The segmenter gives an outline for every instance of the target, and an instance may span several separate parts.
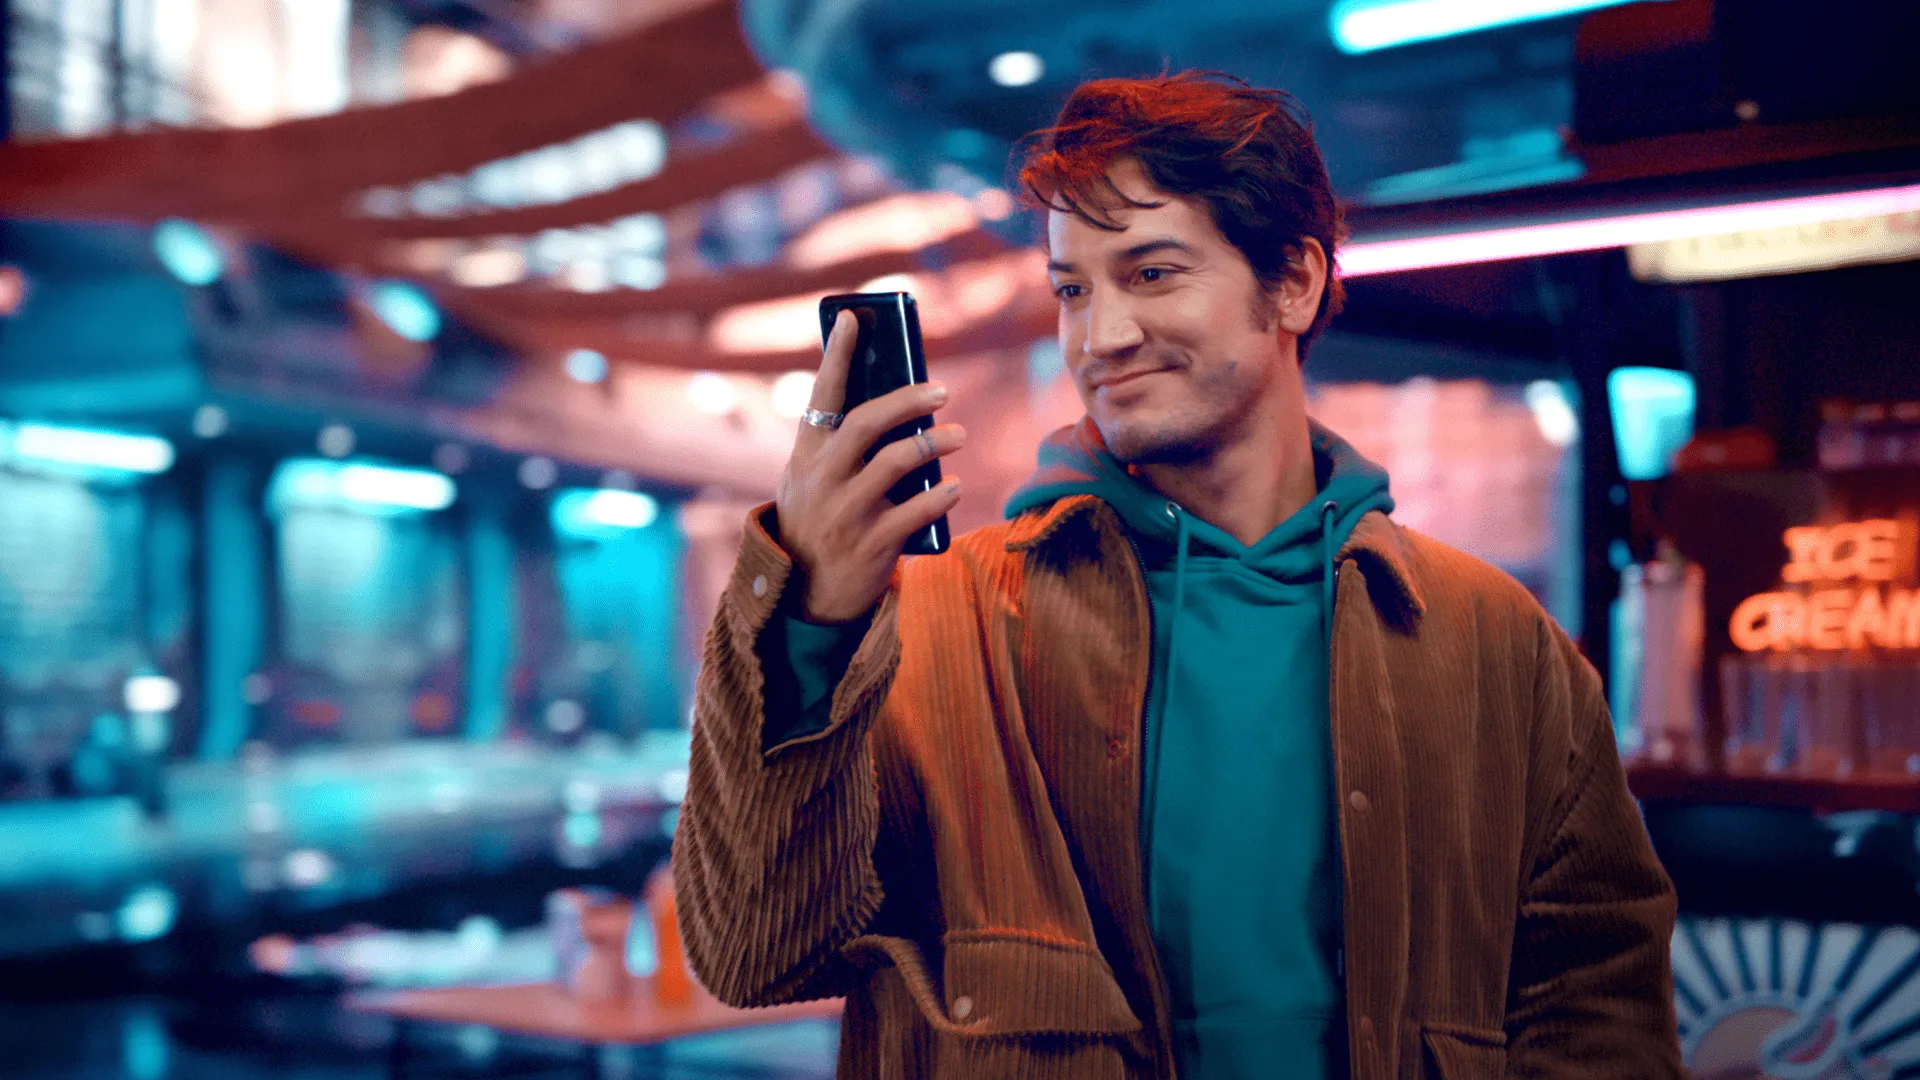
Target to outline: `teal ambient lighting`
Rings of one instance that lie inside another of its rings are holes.
[[[143,474],[159,474],[170,468],[176,458],[172,443],[162,437],[38,423],[9,424],[0,421],[0,460],[19,465]]]
[[[389,512],[431,512],[444,509],[453,503],[457,491],[452,479],[430,470],[310,458],[286,460],[277,468],[269,485],[269,503],[277,513],[293,507],[348,507]]]
[[[1693,377],[1675,370],[1647,367],[1623,367],[1610,372],[1606,384],[1620,470],[1627,480],[1653,480],[1670,473],[1674,454],[1692,438],[1696,396]]]
[[[424,290],[410,282],[395,280],[383,280],[372,283],[368,292],[368,304],[377,316],[398,335],[410,341],[423,342],[431,340],[439,333],[442,321],[440,311]]]
[[[156,255],[164,267],[181,282],[195,286],[209,285],[219,278],[224,270],[224,258],[218,244],[204,228],[192,222],[179,219],[166,219],[154,227],[152,241]]]
[[[623,531],[644,528],[656,521],[659,509],[657,501],[644,493],[610,489],[593,490],[575,489],[563,492],[555,498],[552,510],[553,527],[561,534],[581,538],[596,538]]]
[[[1501,26],[1556,17],[1622,4],[1634,0],[1338,0],[1329,13],[1329,25],[1334,42],[1343,53],[1355,54],[1485,30]]]

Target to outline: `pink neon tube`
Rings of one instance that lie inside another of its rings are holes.
[[[1712,207],[1644,213],[1420,237],[1354,242],[1340,249],[1338,260],[1343,278],[1618,247],[1626,245],[1807,224],[1920,210],[1920,184],[1871,190],[1773,200]]]

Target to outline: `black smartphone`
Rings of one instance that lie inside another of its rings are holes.
[[[841,310],[851,311],[858,323],[858,334],[849,370],[844,412],[905,386],[928,381],[927,366],[914,298],[905,292],[837,294],[821,299],[819,310],[824,344]],[[889,499],[897,505],[941,483],[940,461],[935,457],[907,474],[888,491]],[[949,549],[950,526],[945,515],[910,537],[903,550],[907,554],[937,554]],[[868,461],[882,448],[933,426],[931,414],[910,420],[885,432],[865,454]]]

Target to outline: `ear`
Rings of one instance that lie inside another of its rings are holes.
[[[1322,245],[1313,237],[1302,237],[1289,263],[1289,269],[1273,295],[1278,308],[1279,329],[1298,338],[1310,329],[1318,312],[1321,298],[1327,283],[1327,258]]]

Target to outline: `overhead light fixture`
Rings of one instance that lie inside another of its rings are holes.
[[[1793,197],[1705,207],[1611,215],[1465,232],[1356,242],[1339,249],[1338,262],[1343,278],[1596,250],[1750,230],[1761,230],[1920,210],[1920,184],[1832,194]]]
[[[771,408],[776,415],[789,419],[798,419],[810,405],[815,379],[814,373],[806,371],[790,371],[779,376],[772,385],[770,395]]]
[[[142,713],[166,713],[172,711],[181,701],[181,689],[176,680],[163,675],[145,674],[130,677],[123,685],[123,701],[129,712]]]
[[[269,485],[269,503],[277,512],[296,507],[348,507],[387,512],[435,512],[449,507],[458,493],[454,481],[439,472],[413,468],[306,458],[285,460],[276,470]]]
[[[1694,379],[1682,371],[1651,367],[1622,367],[1608,373],[1607,391],[1621,474],[1628,480],[1654,480],[1671,472],[1673,456],[1693,437],[1696,397]]]
[[[608,362],[604,354],[592,349],[580,348],[569,351],[564,362],[565,370],[569,377],[580,383],[596,384],[604,381],[608,373]]]
[[[0,424],[0,447],[4,460],[27,466],[49,466],[152,475],[165,472],[175,461],[175,449],[167,439],[157,436],[29,422],[15,425]]]
[[[595,537],[608,533],[647,528],[658,519],[659,503],[646,493],[611,489],[572,489],[560,493],[554,500],[551,513],[554,528],[563,535]]]
[[[988,73],[993,82],[1001,86],[1018,88],[1031,85],[1042,78],[1046,71],[1044,60],[1036,53],[1029,51],[1008,51],[997,55],[989,62]]]
[[[417,342],[427,342],[439,333],[442,321],[439,309],[425,291],[413,283],[399,280],[375,281],[368,289],[367,302],[372,311],[395,333],[404,339]]]
[[[864,256],[890,252],[916,252],[977,228],[980,218],[971,199],[952,192],[934,191],[904,193],[838,211],[818,222],[790,243],[785,260],[796,269],[816,269]]]
[[[690,402],[697,411],[713,416],[724,416],[732,412],[738,405],[738,392],[729,379],[723,375],[713,372],[698,372],[687,383],[687,394]]]
[[[1392,47],[1433,40],[1509,25],[1568,15],[1626,3],[1634,0],[1338,0],[1329,11],[1329,27],[1336,46],[1347,54],[1359,54]]]
[[[224,271],[224,257],[218,244],[204,228],[192,222],[180,219],[167,219],[155,226],[152,236],[154,251],[163,266],[178,280],[191,286],[206,286],[217,280]]]

